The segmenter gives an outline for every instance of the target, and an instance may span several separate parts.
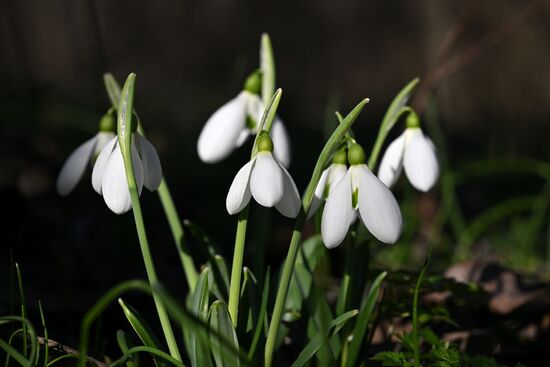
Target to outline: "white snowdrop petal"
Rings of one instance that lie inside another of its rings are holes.
[[[141,195],[142,191],[145,181],[145,177],[143,164],[134,141],[133,140],[131,145],[132,163],[134,172],[134,176],[138,190],[139,195]]]
[[[226,199],[226,208],[229,214],[232,215],[237,213],[243,210],[245,206],[250,202],[251,194],[249,184],[251,171],[254,165],[254,159],[243,166],[238,172],[233,180]]]
[[[395,198],[389,189],[368,169],[366,165],[363,164],[352,167],[354,177],[358,182],[359,187],[358,198],[358,205],[361,219],[372,235],[382,242],[390,244],[394,243],[398,240],[402,230],[402,218],[400,209]]]
[[[236,142],[242,131],[246,126],[246,95],[242,91],[239,95],[221,107],[209,118],[201,132],[197,143],[198,155],[203,162],[210,163],[216,163],[228,156],[234,150]]]
[[[131,206],[131,200],[127,182],[123,158],[120,148],[118,145],[112,153],[105,167],[102,182],[102,191],[104,200],[108,207],[116,214],[122,214],[130,210]]]
[[[301,199],[297,188],[292,178],[286,169],[281,163],[279,165],[283,174],[284,193],[282,198],[275,206],[280,213],[286,217],[291,218],[296,218],[299,213],[301,205]]]
[[[326,247],[330,249],[339,245],[345,238],[349,228],[351,217],[353,215],[352,202],[351,180],[350,171],[338,182],[328,197],[323,211],[321,225],[321,233],[323,241]]]
[[[251,131],[247,128],[246,128],[242,130],[237,139],[235,143],[235,147],[238,148],[244,144],[251,134]]]
[[[392,187],[400,176],[403,168],[403,157],[405,142],[404,134],[402,134],[389,145],[384,154],[381,161],[378,172],[378,178],[388,187]]]
[[[346,165],[342,164],[334,163],[329,168],[329,170],[326,184],[329,186],[329,194],[331,193],[337,183],[345,176],[348,170]]]
[[[272,139],[274,148],[273,150],[273,154],[277,161],[281,163],[284,167],[289,167],[291,160],[291,152],[290,139],[282,120],[278,117],[276,115],[271,127],[270,136]]]
[[[104,147],[101,151],[94,165],[92,173],[92,185],[94,189],[98,194],[102,195],[102,180],[106,165],[110,157],[117,142],[117,138],[115,135]]]
[[[112,132],[100,132],[96,135],[97,137],[97,142],[95,146],[94,153],[95,156],[98,156],[103,149],[103,148],[117,135]]]
[[[324,192],[329,170],[330,167],[323,171],[320,178],[313,196],[311,204],[308,213],[307,219],[310,219],[315,213],[318,209],[324,199]]]
[[[162,180],[162,170],[160,160],[157,152],[153,145],[148,140],[137,133],[133,135],[136,145],[140,147],[141,157],[141,161],[143,166],[144,182],[144,186],[150,191],[155,191],[159,186]]]
[[[276,162],[271,153],[267,152],[259,152],[255,159],[255,164],[251,174],[250,183],[250,188],[253,198],[261,205],[268,207],[272,207],[280,201],[283,196],[284,190],[284,183],[282,170],[277,162]]]
[[[56,184],[56,188],[59,195],[64,196],[68,195],[74,188],[81,178],[92,157],[97,140],[97,135],[82,144],[75,150],[71,154],[65,162],[59,174]]]
[[[425,192],[431,189],[436,182],[439,176],[439,167],[435,147],[429,138],[425,137],[420,128],[412,129],[410,141],[407,143],[404,155],[404,168],[408,179],[415,188],[421,191]]]

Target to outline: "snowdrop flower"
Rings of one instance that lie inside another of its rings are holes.
[[[418,116],[412,111],[407,118],[407,127],[403,134],[400,136],[389,145],[383,157],[379,168],[378,175],[381,181],[389,187],[393,186],[399,177],[404,168],[407,177],[412,186],[421,191],[425,192],[431,189],[437,180],[439,175],[439,166],[436,154],[436,149],[433,143],[429,138],[425,136],[420,128]]]
[[[119,214],[125,213],[131,209],[131,199],[126,174],[123,157],[117,135],[107,143],[99,155],[94,166],[92,174],[92,185],[96,192],[103,196],[106,204],[114,213]],[[132,160],[136,182],[138,186],[138,192],[140,196],[144,185],[149,191],[155,191],[161,183],[162,177],[162,171],[159,157],[154,147],[147,139],[136,132],[132,132],[132,137],[131,148]]]
[[[243,210],[249,202],[252,196],[260,205],[267,207],[274,207],[283,215],[290,218],[296,218],[300,210],[301,202],[300,197],[294,181],[284,166],[273,156],[274,148],[274,144],[269,136],[265,133],[261,133],[258,142],[258,152],[256,156],[239,170],[234,179],[228,193],[226,201],[226,207],[229,214],[235,214]]]
[[[312,217],[318,209],[324,199],[325,201],[341,178],[344,177],[347,171],[347,154],[345,149],[342,149],[334,154],[331,165],[323,171],[315,191],[311,205],[308,214],[308,218]]]
[[[255,135],[260,121],[265,108],[258,94],[261,82],[258,72],[251,75],[245,83],[245,88],[234,98],[218,109],[207,121],[199,136],[197,147],[199,158],[206,163],[216,163],[224,159],[235,149],[241,146],[251,135]],[[290,163],[290,147],[288,134],[281,119],[275,116],[270,133],[274,143],[274,157],[287,168]]]
[[[59,174],[56,184],[56,188],[59,195],[65,196],[72,192],[75,187],[81,179],[87,167],[92,164],[94,160],[107,143],[115,136],[116,126],[116,122],[112,111],[110,111],[102,117],[99,124],[99,131],[96,135],[79,146],[68,158],[65,162]]]
[[[359,217],[371,234],[382,242],[390,244],[397,242],[402,230],[402,218],[400,209],[392,193],[369,169],[365,163],[365,154],[361,146],[354,143],[350,148],[348,154],[348,160],[351,166],[330,192],[322,215],[321,230],[322,239],[326,247],[330,249],[339,245],[345,238],[350,225],[355,221],[358,209]]]

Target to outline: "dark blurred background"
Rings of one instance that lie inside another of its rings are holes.
[[[550,2],[537,0],[477,1],[284,1],[270,2],[238,1],[124,1],[90,0],[75,1],[1,0],[0,5],[0,200],[3,210],[0,262],[0,315],[11,311],[10,254],[20,264],[31,310],[40,298],[49,317],[52,337],[74,345],[82,315],[109,287],[123,280],[145,276],[131,214],[115,216],[90,186],[90,170],[70,197],[62,198],[55,193],[55,179],[65,159],[77,146],[95,134],[99,119],[109,106],[102,80],[103,72],[112,72],[121,83],[129,72],[137,73],[136,106],[148,135],[159,151],[165,175],[182,217],[202,224],[230,258],[236,220],[225,213],[225,197],[233,176],[248,156],[249,144],[219,165],[202,165],[196,153],[196,140],[204,123],[213,111],[238,93],[246,76],[257,67],[261,32],[270,33],[276,58],[277,85],[284,90],[280,111],[290,133],[294,152],[290,169],[300,190],[304,189],[324,140],[325,125],[334,123],[333,110],[348,111],[365,96],[372,99],[354,127],[359,140],[369,150],[387,106],[400,88],[417,75],[422,81],[411,101],[423,117],[430,107],[434,118],[427,125],[451,170],[473,160],[518,158],[550,160]],[[151,245],[160,276],[173,293],[183,294],[184,278],[157,195],[145,192],[142,196]],[[515,193],[539,192],[540,180],[490,181],[486,193],[474,186],[461,192],[466,217],[488,206],[487,192],[499,199]],[[292,223],[275,215],[269,243],[269,261],[276,265],[284,257]],[[112,310],[116,323],[106,327],[115,329],[125,324],[118,309]],[[437,199],[437,190],[425,197]],[[398,126],[390,137],[401,133]]]

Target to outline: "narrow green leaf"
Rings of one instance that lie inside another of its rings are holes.
[[[267,307],[269,295],[270,281],[270,269],[268,268],[265,276],[261,301],[260,309],[256,323],[254,334],[252,341],[251,346],[249,350],[248,357],[251,361],[255,357],[255,353],[263,330],[265,326],[265,321],[267,321],[266,315],[267,311]]]
[[[210,308],[210,325],[211,329],[216,331],[223,337],[232,342],[235,350],[239,350],[239,344],[235,330],[230,316],[227,307],[223,302],[215,301]],[[236,367],[240,366],[239,356],[225,346],[221,343],[218,335],[210,334],[210,338],[214,359],[217,367]]]
[[[0,348],[4,350],[10,356],[20,364],[23,366],[31,366],[33,365],[32,361],[28,359],[21,353],[5,341],[2,339],[0,339]]]
[[[314,336],[302,351],[291,367],[300,367],[306,365],[309,361],[317,352],[321,347],[323,343],[323,337],[320,331],[318,334]],[[358,314],[358,310],[351,310],[341,315],[333,320],[329,325],[329,329],[334,329],[331,339],[336,338],[338,333],[341,329],[350,319],[354,317]]]
[[[191,365],[195,367],[205,367],[212,366],[211,358],[208,351],[208,347],[204,341],[208,338],[203,328],[183,328],[183,329],[186,337],[188,351]],[[206,322],[208,317],[209,297],[209,287],[208,276],[210,272],[209,268],[205,268],[201,273],[198,279],[197,285],[194,291],[191,295],[188,301],[189,308],[192,313],[201,320]]]
[[[27,310],[25,297],[23,284],[22,279],[21,270],[19,265],[16,261],[15,265],[17,280],[20,302],[21,314],[21,318],[27,320]],[[27,332],[26,328],[27,326],[25,322],[22,323],[23,335],[23,354],[26,358],[27,354]]]
[[[154,333],[152,329],[141,315],[130,305],[126,303],[120,298],[118,300],[119,305],[121,306],[126,317],[134,330],[145,346],[161,349],[162,344],[158,338]],[[155,362],[158,366],[159,364],[155,358]]]
[[[161,358],[166,361],[170,363],[171,365],[181,367],[185,367],[183,363],[172,357],[168,354],[160,350],[153,348],[145,346],[138,346],[130,349],[119,359],[113,362],[109,367],[116,367],[121,365],[125,363],[137,353],[148,353],[154,356],[154,357]]]
[[[26,355],[22,354],[7,343],[4,340],[0,339],[0,348],[6,350],[9,356],[13,357],[16,360],[21,359],[18,357],[22,356],[27,363],[21,364],[24,366],[34,366],[37,364],[38,354],[38,344],[35,331],[32,323],[28,320],[18,316],[2,316],[0,319],[0,325],[4,325],[10,323],[21,323],[25,325],[25,329],[26,331],[23,335],[24,338],[30,340],[30,353],[28,356],[28,360]],[[12,353],[12,350],[16,352],[18,353]]]
[[[129,349],[128,345],[129,343],[129,338],[127,334],[122,330],[118,330],[116,334],[117,343],[123,354],[127,353]],[[132,360],[128,360],[126,363],[126,367],[137,367],[138,365],[139,364]]]
[[[45,319],[44,313],[41,301],[39,300],[38,302],[39,310],[43,332],[44,337],[47,341],[49,339]],[[49,350],[48,343],[45,343],[44,348],[44,364],[45,366],[48,362],[49,356]]]
[[[370,288],[365,302],[360,312],[353,334],[353,338],[349,350],[346,367],[354,367],[357,359],[362,348],[364,348],[363,342],[366,334],[369,322],[373,313],[374,307],[379,295],[381,285],[383,280],[386,276],[388,272],[381,272],[373,282]]]
[[[419,275],[416,284],[414,292],[413,301],[413,329],[412,334],[415,359],[415,366],[420,367],[420,347],[419,336],[418,313],[418,299],[420,287],[422,283],[425,273],[427,269],[433,248],[433,243],[429,249],[426,258]]]

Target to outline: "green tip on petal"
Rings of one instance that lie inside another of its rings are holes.
[[[261,76],[261,71],[258,69],[249,75],[245,81],[243,88],[243,90],[247,91],[254,94],[259,94],[261,90],[262,79]]]
[[[420,120],[417,114],[412,109],[411,111],[407,117],[406,124],[407,128],[419,128],[420,126]]]
[[[273,152],[273,143],[271,139],[268,134],[264,131],[263,130],[258,138],[258,152],[263,152],[261,151],[269,152]]]
[[[332,159],[332,163],[337,164],[342,164],[346,165],[348,161],[347,156],[346,150],[345,149],[341,149],[335,153]]]
[[[109,110],[106,114],[101,117],[98,128],[100,132],[111,132],[116,133],[117,122],[115,113],[110,110],[112,109],[109,109]]]
[[[365,153],[363,149],[360,144],[354,143],[349,147],[348,154],[348,160],[351,166],[352,165],[356,165],[365,163],[366,159],[366,157]]]

